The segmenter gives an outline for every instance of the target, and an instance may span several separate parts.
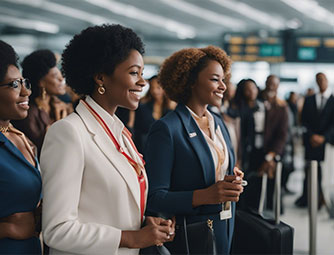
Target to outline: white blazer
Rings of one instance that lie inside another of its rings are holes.
[[[41,168],[43,184],[43,205],[42,230],[45,243],[50,247],[50,254],[138,254],[138,249],[119,248],[122,230],[139,230],[141,225],[140,200],[140,189],[136,172],[123,155],[116,150],[115,146],[99,124],[82,103],[79,103],[76,112],[53,124],[49,129],[46,135],[41,154]],[[146,173],[144,173],[146,182],[148,188]]]

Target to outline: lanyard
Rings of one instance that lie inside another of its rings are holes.
[[[143,159],[143,157],[138,151],[131,138],[131,135],[129,131],[128,131],[125,126],[122,132],[126,137],[127,137],[135,151],[141,159],[142,163],[142,165],[138,163],[129,156],[123,149],[119,144],[109,128],[104,121],[99,115],[86,101],[82,100],[81,101],[86,107],[89,111],[92,114],[102,127],[112,141],[118,151],[125,157],[135,170],[136,171],[138,176],[142,175],[141,174],[141,171],[144,167],[145,163]]]

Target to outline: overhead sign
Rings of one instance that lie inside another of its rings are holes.
[[[261,38],[257,36],[243,35],[229,34],[224,35],[224,48],[233,61],[247,61],[252,62],[256,61],[279,62],[283,62],[285,59],[284,55],[282,42],[281,38],[277,37],[273,37]]]

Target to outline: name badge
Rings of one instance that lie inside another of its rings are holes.
[[[232,202],[228,201],[222,204],[222,206],[223,210],[220,213],[220,218],[221,220],[230,219],[232,217],[231,208],[231,203]]]
[[[191,132],[193,133],[189,133],[189,137],[192,138],[196,136],[197,136],[196,132]]]

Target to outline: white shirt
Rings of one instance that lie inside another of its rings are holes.
[[[210,112],[207,109],[204,114],[208,119],[209,123],[209,127],[212,138],[208,137],[201,129],[201,131],[203,135],[206,140],[211,152],[212,157],[214,162],[215,169],[217,168],[218,160],[218,156],[216,151],[214,147],[208,141],[208,139],[210,139],[220,148],[224,151],[225,157],[224,161],[221,167],[221,174],[220,179],[223,180],[225,175],[228,168],[229,162],[228,152],[226,144],[221,131],[220,126],[217,126],[217,128],[215,131],[215,126],[214,119]],[[186,106],[190,113],[195,116],[198,117],[198,115],[192,111],[189,107]],[[198,123],[195,120],[196,124]]]
[[[316,103],[318,111],[319,110],[323,110],[319,108],[321,108],[321,98],[323,95],[323,101],[324,99],[322,107],[324,107],[325,106],[328,99],[331,95],[331,91],[328,87],[325,92],[321,93],[322,92],[318,92],[315,97],[316,99]]]

